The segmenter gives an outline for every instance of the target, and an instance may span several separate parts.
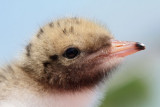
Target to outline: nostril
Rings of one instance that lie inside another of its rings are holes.
[[[145,49],[145,45],[143,43],[137,42],[136,43],[136,48],[139,50],[144,50]]]

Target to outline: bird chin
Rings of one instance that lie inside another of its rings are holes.
[[[110,58],[104,58],[102,62],[103,63],[99,65],[101,69],[110,69],[112,72],[112,68],[113,69],[117,68],[118,64],[119,66],[120,64],[123,60],[123,58],[121,57],[112,57]],[[108,61],[108,59],[109,59],[109,60]]]
[[[112,71],[118,67],[119,64],[120,66],[120,64],[123,60],[123,58],[121,57],[104,57],[103,59],[99,59],[97,64],[97,68],[96,66],[95,71],[100,71],[101,72],[108,73]]]

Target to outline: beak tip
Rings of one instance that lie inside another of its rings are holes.
[[[145,45],[143,43],[137,42],[136,43],[136,48],[139,50],[145,50]]]

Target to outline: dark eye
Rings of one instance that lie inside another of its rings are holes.
[[[74,58],[80,54],[80,53],[79,49],[75,48],[68,48],[63,55],[65,57],[69,59],[70,59]]]

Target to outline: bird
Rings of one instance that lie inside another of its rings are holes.
[[[125,41],[116,40],[109,30],[105,26],[93,21],[84,18],[76,17],[64,17],[66,18],[61,18],[49,23],[42,27],[38,31],[29,42],[22,53],[18,58],[6,65],[0,68],[0,107],[97,107],[103,94],[101,90],[104,88],[104,85],[110,75],[117,67],[122,61],[125,57],[132,54],[145,49],[145,45],[139,42]]]

